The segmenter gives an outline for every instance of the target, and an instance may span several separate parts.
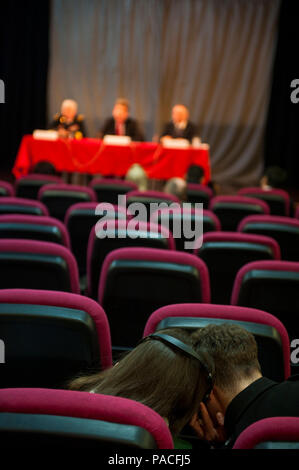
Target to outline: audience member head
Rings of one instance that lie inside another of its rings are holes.
[[[197,347],[207,352],[213,358],[215,365],[215,382],[210,401],[207,405],[209,412],[221,411],[224,415],[227,406],[233,398],[254,381],[261,377],[261,370],[258,358],[258,348],[254,336],[249,332],[240,326],[228,323],[218,325],[212,324],[197,330],[191,335],[194,347]]]
[[[118,98],[120,99],[117,99],[113,108],[112,115],[116,122],[125,122],[127,119],[129,115],[129,102],[128,100],[123,98]]]
[[[147,337],[110,369],[90,376],[77,378],[70,385],[71,389],[87,391],[132,399],[150,407],[168,421],[170,430],[173,434],[177,434],[189,421],[192,415],[198,411],[200,402],[211,389],[211,379],[208,375],[208,371],[213,372],[213,363],[210,357],[205,353],[196,352],[191,346],[190,334],[179,328],[159,330],[158,334],[170,335],[172,340],[176,339],[190,347],[192,352],[198,355],[200,360],[195,358],[178,347],[160,338]]]
[[[57,173],[54,165],[50,162],[45,160],[41,160],[35,164],[31,172],[33,173],[51,175],[56,175]]]
[[[191,183],[200,184],[203,182],[204,178],[204,170],[202,166],[193,164],[194,165],[190,165],[187,172],[186,179],[187,183]]]
[[[148,178],[146,173],[142,166],[137,163],[134,163],[129,169],[126,174],[125,179],[127,181],[133,182],[134,183],[138,186],[138,190],[143,191],[147,190],[148,182]]]
[[[283,188],[285,186],[287,179],[287,174],[286,170],[283,169],[278,166],[270,166],[265,169],[265,173],[261,179],[260,184],[263,189],[279,188]]]
[[[77,103],[75,100],[69,99],[67,99],[63,101],[61,105],[61,114],[69,121],[73,121],[77,113],[78,107]]]
[[[187,191],[186,193],[187,186],[186,181],[182,178],[172,178],[170,179],[169,179],[164,187],[164,192],[176,196],[179,200],[183,202],[187,200]]]
[[[172,120],[175,125],[177,125],[181,123],[181,122],[188,121],[189,117],[189,112],[187,108],[187,107],[182,104],[176,104],[172,109]]]

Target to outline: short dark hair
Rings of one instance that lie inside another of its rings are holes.
[[[204,170],[202,166],[193,164],[188,167],[186,178],[187,183],[192,183],[199,184],[204,176]]]
[[[40,160],[40,161],[36,163],[32,170],[32,173],[43,174],[51,175],[55,175],[57,174],[55,166],[50,162],[46,160]]]
[[[69,388],[77,390],[92,391],[103,394],[128,398],[140,402],[154,410],[169,421],[169,427],[172,434],[178,434],[191,418],[199,409],[199,405],[206,393],[209,386],[207,375],[201,366],[198,360],[186,355],[162,342],[150,338],[146,341],[142,342],[126,355],[113,368],[85,377],[80,377],[69,383]],[[190,333],[180,328],[169,329],[159,330],[159,333],[167,334],[182,341],[192,347]],[[206,354],[207,361],[209,360]]]
[[[283,187],[286,183],[287,179],[287,171],[278,166],[270,166],[265,169],[265,175],[267,178],[267,183],[274,188],[279,188]]]
[[[240,326],[229,322],[220,325],[210,324],[193,332],[191,337],[194,347],[199,347],[204,350],[214,359],[215,365],[215,385],[225,391],[231,392],[235,390],[240,380],[250,378],[254,372],[261,372],[260,365],[258,359],[258,351],[257,344],[254,337],[251,333]]]

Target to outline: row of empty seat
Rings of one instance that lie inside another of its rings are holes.
[[[9,387],[29,387],[66,388],[68,380],[80,373],[85,373],[109,368],[113,364],[110,324],[109,317],[103,308],[95,301],[84,296],[62,292],[24,289],[5,289],[0,291],[0,317],[1,335],[5,345],[5,364],[1,364],[0,388]],[[244,307],[191,303],[183,303],[164,306],[156,310],[146,319],[132,347],[143,337],[162,329],[178,327],[192,331],[209,323],[219,324],[224,322],[237,323],[255,335],[259,348],[259,358],[263,372],[267,377],[280,381],[290,377],[290,345],[288,333],[282,322],[272,315],[261,310]],[[125,334],[131,324],[128,318]]]
[[[102,260],[101,270],[96,270],[96,264],[91,262],[88,274],[88,294],[100,303],[108,315],[114,347],[127,348],[135,345],[150,314],[156,309],[166,305],[177,303],[209,303],[215,297],[232,293],[227,302],[216,302],[259,308],[275,315],[285,324],[291,338],[299,338],[298,317],[298,301],[299,263],[278,260],[279,249],[276,243],[271,240],[254,240],[251,247],[248,239],[245,244],[245,252],[256,249],[256,245],[260,242],[260,250],[267,249],[274,257],[268,260],[253,261],[237,267],[242,249],[236,250],[236,260],[231,253],[227,255],[228,266],[222,268],[217,255],[218,262],[213,273],[204,260],[192,254],[163,249],[138,247],[122,248],[110,251]],[[58,244],[37,241],[4,239],[0,241],[1,288],[14,288],[41,289],[80,293],[79,276],[76,261],[70,250]]]

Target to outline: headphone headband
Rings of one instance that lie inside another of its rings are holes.
[[[158,333],[154,333],[146,337],[141,340],[141,343],[149,339],[159,340],[168,345],[173,346],[186,355],[195,359],[199,361],[200,365],[205,371],[208,383],[208,389],[203,400],[204,402],[207,401],[212,390],[214,382],[213,374],[201,355],[194,351],[193,348],[180,340],[172,336],[166,334]]]

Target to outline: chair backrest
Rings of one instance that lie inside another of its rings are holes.
[[[16,179],[15,186],[16,196],[19,197],[31,199],[37,199],[39,189],[43,186],[47,184],[59,184],[63,183],[63,179],[61,177],[53,175],[38,174],[28,174],[23,176],[17,180]]]
[[[189,202],[193,204],[198,203],[203,203],[203,207],[204,209],[208,209],[210,200],[211,200],[214,194],[213,193],[212,189],[207,186],[200,184],[189,183],[188,182],[186,190],[188,203]]]
[[[132,226],[129,220],[110,220],[102,223],[100,220],[91,231],[88,244],[87,259],[87,294],[96,299],[98,295],[98,288],[101,271],[105,258],[111,251],[121,248],[136,247],[153,248],[165,250],[175,250],[175,244],[171,233],[165,228],[157,224],[141,222],[136,226],[135,221]]]
[[[151,214],[159,207],[157,206],[162,204],[166,207],[174,203],[178,205],[180,204],[179,199],[175,196],[166,192],[150,190],[144,191],[139,191],[137,190],[127,193],[127,202],[128,212],[132,214],[132,206],[130,207],[131,204],[138,203],[142,203],[146,209],[147,214],[145,215],[146,219],[143,221],[150,221]]]
[[[299,449],[299,417],[272,417],[260,420],[252,424],[245,429],[243,431],[238,437],[234,444],[233,449],[281,449],[288,450]]]
[[[275,189],[265,190],[259,187],[247,187],[239,190],[237,195],[252,197],[266,201],[270,209],[271,215],[275,215],[290,216],[290,205],[291,207],[290,197],[287,191],[280,189]]]
[[[15,195],[15,191],[14,186],[10,183],[6,181],[0,180],[0,197],[14,197]]]
[[[222,230],[231,231],[236,230],[239,222],[246,216],[260,214],[270,214],[270,210],[268,204],[264,201],[255,198],[242,196],[216,196],[211,199],[209,206],[209,209],[213,211],[217,215],[220,220]]]
[[[120,196],[128,193],[128,192],[137,190],[138,188],[137,184],[136,184],[131,181],[126,181],[121,179],[115,178],[95,178],[89,182],[89,187],[93,189],[97,196],[97,200],[100,202],[108,202],[111,204],[118,204],[118,196]]]
[[[123,248],[111,252],[104,261],[99,284],[99,302],[105,310],[109,319],[113,347],[119,346],[130,347],[135,346],[141,335],[147,319],[152,312],[161,306],[173,303],[197,302],[210,302],[209,274],[205,263],[192,254],[173,251],[148,248]]]
[[[118,196],[123,195],[131,191],[139,189],[135,183],[129,181],[125,181],[121,179],[113,178],[95,178],[89,183],[89,187],[91,187],[95,192],[97,196],[97,200],[100,202],[105,202],[113,204],[118,204]]]
[[[0,214],[13,214],[41,215],[48,216],[49,214],[47,207],[41,202],[23,198],[15,197],[0,197]]]
[[[149,317],[142,336],[146,336],[164,328],[180,327],[192,331],[210,324],[221,324],[226,323],[237,324],[253,334],[257,343],[259,360],[263,374],[268,377],[274,380],[281,381],[288,378],[290,374],[290,344],[288,334],[283,324],[274,316],[264,311],[251,308],[240,307],[224,305],[200,304],[183,304],[179,305],[170,305],[160,308]]]
[[[0,390],[0,433],[2,445],[12,446],[16,449],[24,447],[36,449],[39,444],[54,448],[58,445],[62,446],[91,447],[99,450],[110,451],[141,448],[158,449],[173,449],[173,440],[167,425],[162,417],[152,409],[138,402],[124,398],[78,391],[24,388]]]
[[[48,208],[50,215],[59,219],[63,221],[67,210],[70,206],[76,203],[83,202],[96,202],[96,194],[91,188],[83,186],[68,184],[52,184],[50,185],[45,185],[41,187],[38,193],[38,199],[45,204]]]
[[[211,298],[213,303],[224,304],[229,304],[234,281],[238,270],[245,264],[252,261],[261,260],[265,260],[280,259],[280,251],[279,246],[276,241],[269,237],[232,232],[210,232],[203,235],[203,242],[201,247],[194,252],[206,263],[209,270],[211,287]]]
[[[232,305],[239,305],[261,309],[271,313],[282,321],[288,332],[291,341],[299,337],[299,324],[298,320],[299,304],[299,298],[298,294],[299,288],[299,262],[275,261],[256,261],[243,266],[237,274],[234,284],[231,301]]]
[[[70,241],[68,232],[64,224],[57,219],[51,217],[43,216],[38,217],[29,215],[8,214],[10,215],[0,215],[0,238],[16,238],[36,240],[52,242],[61,244],[70,249]]]
[[[151,219],[154,222],[161,224],[170,230],[175,240],[176,249],[182,251],[189,251],[195,248],[189,247],[185,244],[190,243],[194,244],[194,240],[201,239],[202,243],[202,234],[209,231],[221,230],[220,222],[216,215],[212,211],[206,210],[201,211],[192,207],[187,209],[186,206],[181,206],[173,209],[169,207],[154,212]]]
[[[252,233],[269,236],[275,239],[280,246],[282,259],[292,261],[299,261],[299,221],[293,218],[281,216],[262,215],[258,216],[249,216],[244,218],[240,223],[237,230],[244,233]]]
[[[64,388],[69,380],[80,373],[106,369],[112,365],[110,330],[105,312],[99,304],[84,296],[64,292],[23,289],[2,289],[0,293],[0,322],[1,338],[5,345],[5,363],[1,365],[0,388],[7,387],[33,387]]]
[[[7,288],[15,288],[42,289],[80,293],[79,284],[78,268],[75,258],[69,249],[56,243],[19,239],[2,239],[0,242],[0,285],[2,289]]]
[[[88,241],[92,229],[100,219],[100,216],[97,212],[98,202],[87,202],[85,203],[78,203],[70,206],[65,215],[65,224],[68,230],[70,236],[72,251],[76,258],[78,265],[80,275],[86,275],[86,265]],[[111,218],[116,217],[116,219],[123,219],[132,217],[127,214],[126,209],[120,206],[112,205],[108,203],[105,215],[106,218],[111,217]]]

